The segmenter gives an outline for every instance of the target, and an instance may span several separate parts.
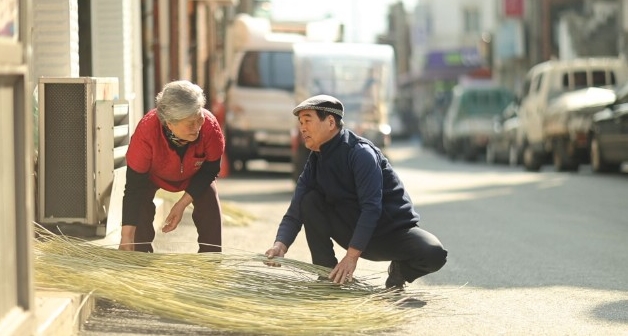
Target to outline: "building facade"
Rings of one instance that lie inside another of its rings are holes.
[[[0,0],[0,7],[0,72],[0,131],[3,135],[3,140],[0,144],[0,159],[4,162],[0,166],[0,177],[3,186],[0,192],[0,261],[0,328],[1,334],[16,335],[32,335],[35,329],[33,276],[31,240],[33,236],[32,222],[33,218],[33,138],[32,115],[30,111],[29,84],[30,46],[31,1],[26,0]]]
[[[447,1],[417,0],[415,8],[411,9],[409,26],[411,46],[410,66],[407,74],[400,74],[399,91],[402,96],[411,97],[413,113],[420,119],[434,110],[455,84],[477,78],[488,79],[518,93],[523,83],[523,79],[529,68],[536,64],[554,58],[568,58],[606,56],[625,57],[628,49],[626,39],[628,28],[628,0],[451,0]]]

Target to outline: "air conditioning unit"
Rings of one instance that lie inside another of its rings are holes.
[[[125,158],[129,140],[129,106],[127,101],[118,100],[119,91],[118,78],[74,77],[51,78],[41,77],[38,84],[39,130],[36,220],[43,224],[75,223],[79,224],[96,225],[105,223],[113,179],[114,169],[126,165]]]

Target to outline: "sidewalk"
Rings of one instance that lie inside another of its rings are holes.
[[[275,236],[278,223],[286,209],[294,187],[292,181],[284,175],[269,175],[267,179],[255,179],[255,187],[251,189],[251,179],[230,178],[221,180],[218,185],[221,202],[229,202],[258,217],[252,224],[245,226],[223,225],[223,250],[227,253],[231,251],[261,253],[271,246]],[[83,297],[73,293],[59,293],[37,292],[38,308],[36,312],[40,332],[38,336],[58,336],[76,335],[95,307],[95,298],[88,298],[83,308],[79,307]],[[191,218],[191,212],[188,208],[177,230],[167,234],[157,231],[153,245],[156,252],[195,253],[198,247],[196,243],[196,230]],[[356,271],[356,276],[369,276],[374,285],[383,284],[388,263],[377,263],[364,260],[360,265],[360,270]],[[304,261],[311,260],[304,234],[300,234],[286,257]],[[158,204],[155,225],[160,226],[169,210],[170,199],[156,199]],[[115,248],[119,242],[119,230],[109,230],[109,235],[93,242]],[[373,273],[381,274],[381,279],[373,279]],[[338,250],[337,255],[342,255],[346,252]]]
[[[81,327],[89,317],[95,306],[95,297],[82,294],[69,292],[43,291],[37,290],[35,294],[35,316],[37,325],[36,336],[64,336],[75,335],[79,333]],[[120,228],[107,229],[108,234],[101,239],[91,241],[95,244],[112,247],[119,243],[120,239]],[[155,199],[156,209],[155,223],[162,223],[164,216],[164,201],[158,198]]]

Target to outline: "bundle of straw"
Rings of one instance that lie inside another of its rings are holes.
[[[266,256],[242,253],[160,254],[121,251],[96,246],[76,238],[53,235],[38,228],[38,237],[35,242],[35,283],[39,290],[65,290],[82,293],[93,293],[98,297],[118,302],[137,311],[186,322],[215,330],[254,334],[300,334],[369,333],[394,329],[417,316],[419,310],[400,307],[398,303],[399,294],[376,289],[364,282],[354,282],[341,286],[328,282],[315,281],[319,275],[327,275],[329,269],[286,258],[277,258],[283,267],[276,268],[263,265]]]
[[[226,226],[247,226],[252,222],[257,219],[257,217],[248,212],[243,210],[233,203],[231,202],[221,200],[220,202],[222,213],[223,224]],[[156,196],[163,199],[168,202],[173,203],[180,199],[183,192],[179,192],[175,193],[163,191],[161,188],[157,192]],[[193,205],[189,205],[189,207],[193,207]]]
[[[252,222],[257,219],[257,217],[242,209],[241,209],[236,205],[230,202],[225,201],[221,201],[221,205],[223,224],[226,226],[247,226]]]

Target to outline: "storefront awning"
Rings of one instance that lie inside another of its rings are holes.
[[[238,4],[239,0],[195,0],[193,1],[204,2],[214,4],[221,6],[234,6]]]
[[[399,85],[406,85],[417,82],[430,82],[442,80],[456,80],[462,76],[467,75],[476,75],[482,78],[486,78],[487,72],[484,60],[476,48],[469,47],[449,50],[437,50],[431,51],[426,54],[425,65],[420,73],[409,75],[399,78]],[[490,77],[490,69],[488,73]]]

